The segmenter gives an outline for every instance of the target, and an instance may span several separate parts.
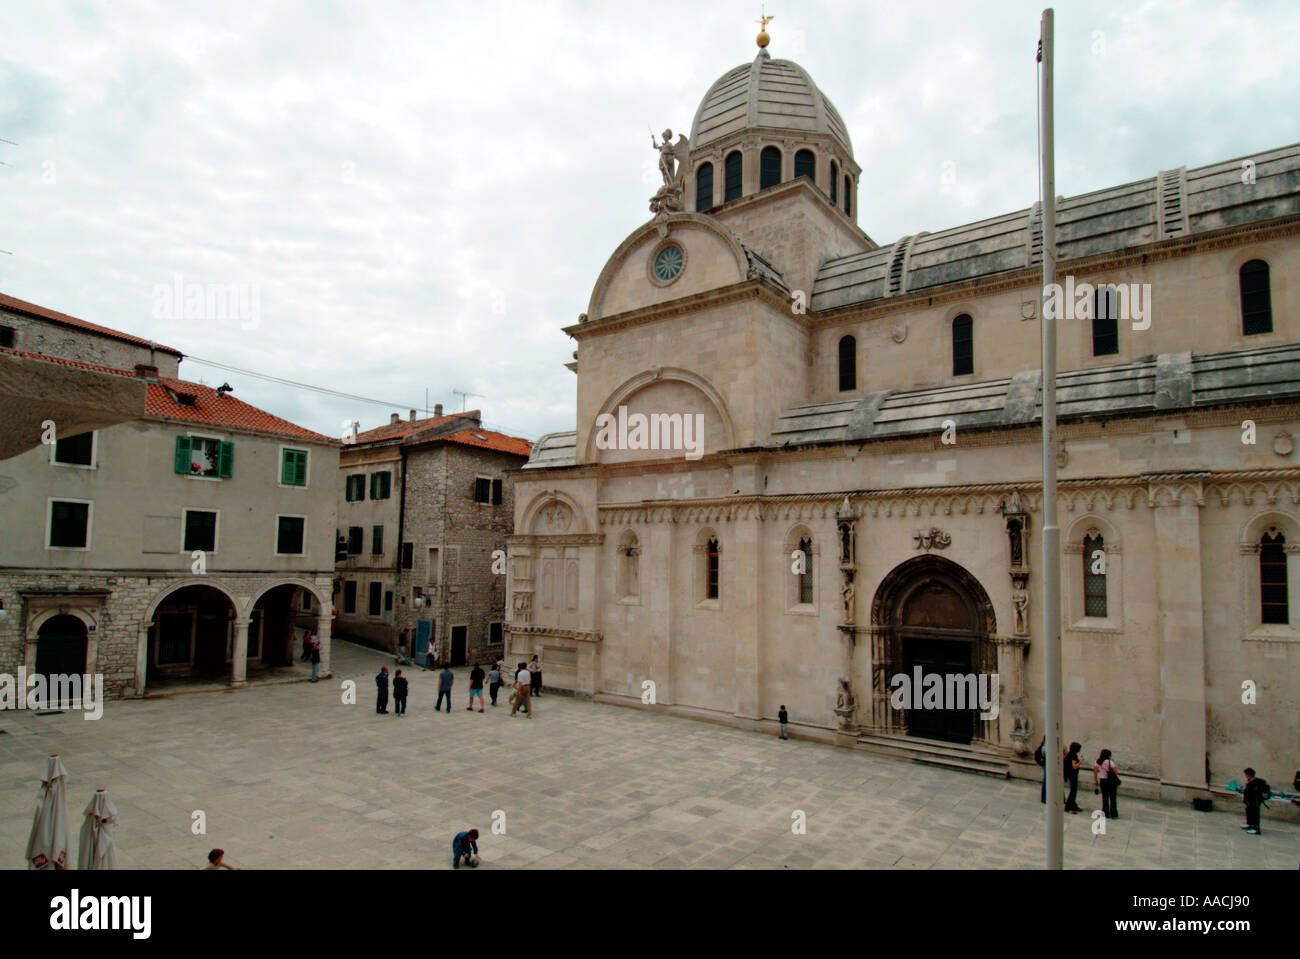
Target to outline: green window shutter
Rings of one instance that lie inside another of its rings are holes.
[[[174,469],[177,474],[191,474],[191,437],[184,435],[176,438],[175,460]]]
[[[391,496],[391,471],[386,471],[381,474],[381,484],[382,498],[387,499]]]
[[[384,536],[384,528],[381,524],[372,528],[372,555],[381,555],[384,550],[383,542]]]
[[[294,478],[294,471],[293,462],[294,452],[290,450],[282,450],[282,466],[281,485],[292,485]]]
[[[378,493],[378,474],[373,472],[370,476],[370,498],[374,500],[379,498]]]
[[[308,451],[295,451],[294,478],[294,485],[302,486],[306,486],[308,455]]]
[[[220,443],[219,464],[218,475],[222,478],[231,478],[233,474],[233,442],[223,442]]]

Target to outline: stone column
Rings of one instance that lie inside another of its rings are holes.
[[[692,565],[696,558],[693,552],[688,552],[686,564],[678,562],[676,526],[669,511],[650,510],[653,520],[640,529],[643,539],[641,557],[669,557],[669,562],[641,563],[639,570],[641,603],[647,612],[646,621],[651,624],[648,633],[647,663],[649,674],[641,678],[655,682],[656,704],[673,704],[673,641],[676,631],[675,618],[678,594],[684,592],[689,598],[693,585],[691,579]],[[638,697],[642,690],[638,681],[631,692]]]
[[[328,678],[331,674],[331,616],[329,610],[322,610],[317,619],[317,625],[316,636],[320,644],[320,653],[321,661],[319,665],[318,678]]]
[[[141,697],[145,695],[147,683],[148,655],[148,631],[150,623],[142,622],[138,631],[136,658],[136,671],[135,684],[136,696]]]
[[[250,620],[246,618],[236,618],[233,624],[234,631],[232,650],[231,684],[235,686],[241,686],[246,684],[246,676],[248,652],[248,632]]]
[[[1184,487],[1168,497],[1174,501],[1160,505],[1165,490],[1154,491],[1149,502],[1153,506],[1155,541],[1157,607],[1159,611],[1158,648],[1161,706],[1161,793],[1164,800],[1181,801],[1208,794],[1205,772],[1207,744],[1205,683],[1205,645],[1199,517],[1200,487]]]

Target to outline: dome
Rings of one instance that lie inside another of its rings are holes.
[[[757,127],[772,128],[804,134],[822,134],[832,137],[852,156],[852,147],[846,126],[835,107],[816,85],[804,69],[792,61],[771,58],[765,49],[760,51],[751,64],[739,66],[727,72],[712,85],[696,112],[690,136],[691,149],[698,149],[747,128]]]

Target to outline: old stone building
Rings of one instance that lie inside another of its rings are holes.
[[[612,252],[576,325],[577,430],[543,437],[519,477],[510,552],[510,658],[541,652],[548,682],[609,701],[769,731],[783,703],[798,735],[1005,776],[1039,777],[1030,755],[1042,733],[1040,329],[1042,221],[1038,204],[988,220],[877,244],[858,226],[859,200],[869,212],[873,198],[840,115],[803,69],[766,51],[723,75],[704,95],[688,136],[660,145],[664,186],[651,201],[652,216]],[[1300,767],[1295,730],[1300,708],[1300,475],[1292,439],[1300,429],[1300,146],[1192,169],[1177,168],[1059,202],[1059,278],[1071,300],[1060,326],[1059,388],[1065,738],[1081,740],[1089,757],[1114,749],[1128,792],[1179,800],[1207,795],[1251,765],[1279,783]],[[895,700],[896,677],[997,676],[994,709]]]
[[[103,674],[106,695],[131,698],[165,686],[214,679],[242,685],[251,673],[290,664],[296,627],[312,625],[322,638],[323,674],[328,674],[335,493],[339,443],[238,400],[227,386],[217,389],[178,378],[179,351],[11,298],[0,300],[0,325],[16,332],[0,352],[30,365],[82,370],[143,388],[144,405],[131,420],[84,433],[54,417],[46,441],[0,463],[0,673]]]
[[[436,657],[458,665],[474,661],[488,662],[503,652],[505,545],[513,514],[513,484],[508,473],[524,465],[532,447],[528,441],[483,429],[479,410],[443,416],[440,404],[431,418],[403,420],[394,413],[389,424],[349,437],[340,458],[339,523],[336,571],[336,631],[387,649],[395,649],[402,630],[410,630],[414,654],[421,663],[432,642]]]

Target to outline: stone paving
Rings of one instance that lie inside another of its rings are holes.
[[[539,697],[534,720],[510,717],[506,702],[482,715],[466,712],[467,671],[458,671],[453,712],[434,714],[436,676],[415,668],[408,718],[375,714],[373,674],[392,657],[341,642],[334,646],[334,680],[106,703],[103,720],[88,723],[78,711],[40,717],[24,710],[0,715],[0,868],[20,868],[45,756],[58,751],[69,770],[72,813],[77,820],[96,786],[107,788],[118,806],[120,862],[126,868],[197,868],[213,845],[226,848],[228,861],[247,868],[450,868],[449,840],[460,829],[478,827],[484,868],[1033,868],[1043,862],[1043,813],[1037,784],[975,776],[828,746],[560,696]],[[1108,822],[1108,835],[1093,836],[1089,815],[1067,816],[1066,861],[1071,868],[1294,868],[1300,860],[1300,824],[1265,820],[1263,837],[1245,835],[1239,806],[1206,814],[1179,806],[1126,798],[1120,793],[1121,820]],[[341,680],[357,681],[357,705],[342,705]],[[207,835],[191,834],[193,811],[206,812]],[[807,835],[792,834],[792,813],[806,813]],[[506,834],[492,835],[493,813],[504,811]],[[1081,797],[1087,813],[1099,806],[1090,789]]]

